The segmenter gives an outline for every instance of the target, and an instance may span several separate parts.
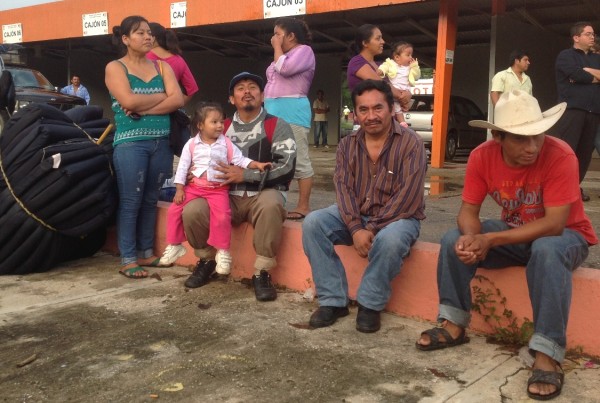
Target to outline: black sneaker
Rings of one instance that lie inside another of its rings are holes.
[[[347,316],[349,313],[348,307],[324,306],[320,306],[311,316],[309,321],[309,325],[314,328],[320,328],[330,326],[336,322],[338,318]]]
[[[366,333],[370,333],[377,332],[380,328],[380,311],[370,309],[358,304],[358,312],[356,320],[356,329],[361,332]]]
[[[208,260],[202,259],[198,261],[196,266],[191,276],[185,281],[184,285],[189,288],[197,288],[206,285],[209,281],[211,276],[215,270],[216,264],[216,260]]]
[[[256,299],[259,301],[272,301],[276,299],[277,293],[271,281],[271,277],[266,270],[261,270],[260,274],[259,276],[253,275],[252,280],[255,292]]]

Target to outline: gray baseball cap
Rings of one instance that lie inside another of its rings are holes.
[[[239,81],[244,80],[251,80],[257,83],[262,93],[264,89],[264,80],[260,76],[247,72],[241,72],[233,77],[230,82],[229,86],[229,90],[230,96],[233,92],[233,88]]]

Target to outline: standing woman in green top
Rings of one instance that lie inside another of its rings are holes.
[[[105,82],[111,96],[117,129],[115,134],[113,160],[115,168],[120,199],[117,211],[117,233],[122,266],[119,272],[129,278],[147,278],[148,274],[141,266],[153,266],[158,260],[153,251],[157,203],[160,189],[165,179],[172,175],[173,153],[169,146],[170,119],[168,114],[184,105],[183,96],[171,67],[167,64],[149,60],[145,56],[152,48],[152,37],[148,21],[140,16],[129,16],[122,21],[121,25],[113,27],[113,41],[119,48],[123,57],[107,64],[105,71]]]

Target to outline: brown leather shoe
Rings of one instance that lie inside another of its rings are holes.
[[[366,333],[372,333],[376,332],[380,329],[381,325],[380,318],[380,311],[370,309],[358,304],[358,312],[356,320],[356,329],[361,332]]]
[[[310,316],[309,325],[314,328],[320,328],[330,326],[336,322],[338,318],[347,316],[349,313],[348,307],[321,306]]]

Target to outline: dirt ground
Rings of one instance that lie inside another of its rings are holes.
[[[158,271],[164,281],[151,280],[130,284],[123,277],[114,275],[115,257],[99,256],[79,267],[77,263],[57,271],[49,279],[47,274],[32,275],[0,285],[3,294],[10,288],[26,288],[19,291],[24,299],[39,299],[39,306],[2,317],[0,359],[4,367],[0,377],[2,401],[121,402],[149,401],[157,396],[162,400],[247,402],[252,401],[286,402],[299,401],[339,401],[341,397],[366,401],[417,401],[433,392],[423,385],[431,380],[432,374],[416,371],[413,365],[392,352],[406,348],[406,340],[397,336],[406,326],[392,319],[376,337],[355,332],[352,320],[344,325],[316,332],[305,329],[308,316],[317,306],[304,300],[299,294],[282,291],[277,302],[267,304],[256,302],[253,291],[240,282],[216,281],[199,290],[187,290],[180,285],[187,272],[183,267]],[[53,300],[60,293],[68,294],[74,287],[83,288],[79,300],[72,295],[62,306],[45,307],[43,301]],[[403,389],[402,393],[375,386],[384,384]],[[34,354],[38,357],[28,365],[17,367]],[[28,295],[34,289],[53,296]],[[444,370],[447,377],[454,377],[452,371]],[[374,360],[373,355],[388,358]],[[3,305],[4,310],[16,308]],[[365,390],[362,385],[374,385]]]
[[[373,335],[355,331],[356,308],[330,328],[309,330],[306,323],[317,302],[305,300],[301,294],[280,289],[276,302],[258,303],[246,281],[216,280],[201,289],[186,290],[182,283],[190,271],[182,267],[152,270],[154,277],[143,281],[130,280],[116,274],[118,257],[104,254],[63,265],[49,273],[0,277],[0,401],[9,402],[422,402],[502,402],[526,400],[525,385],[529,372],[515,351],[487,343],[484,338],[472,334],[470,344],[433,353],[417,352],[414,343],[419,333],[432,325],[383,313],[381,330]],[[566,362],[567,380],[563,394],[557,402],[595,402],[600,392],[598,361],[579,357]]]

